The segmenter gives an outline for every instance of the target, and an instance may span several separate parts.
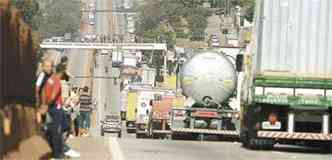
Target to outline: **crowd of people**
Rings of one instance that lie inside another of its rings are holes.
[[[59,64],[55,65],[53,61],[49,59],[45,59],[42,63],[42,67],[41,71],[37,76],[36,86],[35,88],[37,107],[38,105],[37,121],[42,124],[42,132],[45,138],[48,142],[52,151],[52,159],[61,159],[65,157],[71,157],[76,158],[80,157],[80,153],[70,148],[67,142],[70,137],[77,136],[89,136],[89,131],[91,118],[91,113],[93,109],[91,97],[89,93],[89,88],[86,86],[79,88],[74,86],[69,88],[68,90],[65,90],[64,82],[69,81],[70,77],[67,70],[68,58],[64,56]]]

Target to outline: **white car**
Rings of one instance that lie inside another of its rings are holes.
[[[217,38],[212,38],[211,41],[214,42],[219,42],[219,39]]]
[[[109,51],[107,50],[102,50],[101,53],[103,55],[108,55]]]
[[[53,42],[53,40],[51,39],[44,39],[43,42]]]
[[[212,42],[211,45],[213,47],[220,47],[220,43],[218,42]]]

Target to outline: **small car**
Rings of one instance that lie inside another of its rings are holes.
[[[107,133],[117,133],[119,138],[121,138],[122,135],[121,132],[122,123],[120,114],[108,114],[110,115],[105,115],[104,119],[101,122],[101,136],[104,136],[106,132]]]

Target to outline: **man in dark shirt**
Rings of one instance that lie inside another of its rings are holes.
[[[83,136],[87,136],[88,129],[90,128],[91,118],[90,118],[92,110],[92,99],[88,92],[89,92],[89,89],[86,85],[83,89],[83,93],[80,96],[80,134]]]

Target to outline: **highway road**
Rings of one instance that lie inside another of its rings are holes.
[[[243,148],[240,143],[236,142],[200,141],[165,140],[149,139],[136,139],[134,134],[126,134],[121,138],[116,138],[116,135],[111,135],[109,134],[104,137],[84,138],[79,140],[74,138],[71,143],[74,148],[76,147],[82,154],[81,159],[86,160],[91,159],[106,160],[111,158],[111,160],[222,160],[298,160],[327,160],[331,158],[331,154],[324,153],[314,148],[309,148],[289,146],[282,146],[280,145],[276,146],[274,150],[262,150],[256,151]]]
[[[94,76],[101,76],[106,78],[104,79],[102,78],[94,79],[94,87],[93,96],[97,103],[97,107],[95,121],[98,124],[105,114],[113,113],[120,114],[120,82],[118,78],[120,74],[120,70],[117,68],[112,68],[111,58],[110,55],[100,55],[98,50],[96,56],[96,61],[97,65],[94,69]],[[115,28],[119,28],[116,22],[118,17],[110,12],[96,12],[96,18],[95,33],[99,35],[102,34],[107,35],[111,35],[116,32]],[[97,10],[104,10],[116,8],[112,6],[118,5],[112,0],[96,0],[96,6]],[[96,127],[91,129],[92,135],[96,136],[100,135],[100,126],[96,124]]]
[[[129,134],[125,133],[125,126],[123,125],[123,138],[116,138],[116,135],[106,134],[104,137],[100,136],[100,127],[98,123],[106,113],[112,112],[116,113],[120,111],[120,97],[119,80],[116,85],[113,79],[93,79],[93,96],[97,101],[97,109],[95,113],[95,120],[91,133],[92,137],[84,137],[74,138],[70,140],[70,146],[81,153],[81,160],[89,160],[93,159],[100,160],[182,160],[272,160],[326,160],[331,159],[331,154],[325,154],[315,149],[298,147],[282,146],[277,146],[274,150],[260,151],[256,151],[244,149],[239,142],[195,141],[183,141],[148,139],[136,139],[134,134]],[[126,30],[119,22],[124,20],[120,16],[110,13],[103,12],[96,15],[96,24],[94,29],[90,28],[87,32],[94,31],[98,34],[103,33],[120,33]],[[69,54],[70,60],[70,73],[79,75],[86,73],[85,66],[89,66],[89,56],[92,51],[80,50],[70,50]],[[96,54],[96,63],[93,74],[96,76],[115,77],[119,75],[119,69],[111,67],[111,60],[109,55]],[[96,0],[96,5],[97,9],[107,9],[120,7],[121,0]],[[79,86],[86,83],[80,79],[75,79],[71,81]],[[218,32],[215,30],[209,30],[209,32]],[[215,24],[209,25],[214,26]]]

